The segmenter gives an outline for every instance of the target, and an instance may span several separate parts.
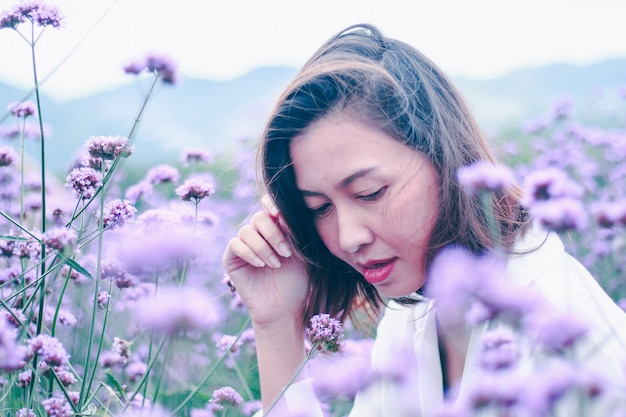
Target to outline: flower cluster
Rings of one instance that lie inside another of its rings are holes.
[[[321,351],[336,352],[343,350],[344,346],[342,342],[340,341],[343,336],[343,329],[340,321],[332,317],[328,314],[321,314],[315,315],[310,319],[310,325],[306,330],[307,337],[312,346]]]
[[[56,250],[62,252],[71,247],[76,243],[77,237],[76,233],[73,230],[65,228],[56,228],[48,231],[44,233],[42,239],[47,248],[52,250]]]
[[[214,391],[210,400],[210,403],[217,405],[221,408],[230,407],[238,407],[242,405],[243,399],[239,393],[233,388],[229,386],[225,386]]]
[[[17,118],[26,118],[32,116],[36,114],[36,108],[35,104],[29,101],[23,102],[17,102],[9,104],[7,110]]]
[[[123,69],[126,73],[136,75],[146,71],[154,73],[166,84],[173,84],[176,82],[177,72],[177,65],[175,61],[167,55],[161,54],[148,54],[147,56],[140,60],[133,61],[124,66]]]
[[[0,167],[6,167],[12,165],[18,158],[17,154],[10,147],[6,146],[0,146]]]
[[[94,169],[88,167],[74,168],[66,178],[66,187],[70,187],[74,189],[75,194],[79,199],[86,200],[91,199],[95,194],[97,190],[102,184],[102,175]]]
[[[584,230],[588,224],[588,216],[581,199],[583,192],[582,187],[569,179],[565,172],[556,168],[546,168],[534,171],[525,178],[523,185],[524,196],[522,202],[529,210],[530,214],[545,227],[555,231],[570,230]]]
[[[62,26],[64,18],[56,7],[48,5],[41,1],[34,0],[23,2],[15,6],[11,9],[0,14],[0,29],[7,28],[16,29],[19,24],[29,21],[43,27],[50,26],[57,28]]]
[[[161,164],[150,169],[146,175],[145,179],[148,183],[153,184],[170,183],[174,183],[178,181],[180,176],[178,170],[174,167],[170,165],[166,164]]]
[[[196,163],[209,163],[212,159],[212,154],[204,149],[186,149],[182,154],[181,159],[182,163],[186,166]]]
[[[144,328],[172,335],[185,330],[206,330],[214,326],[218,320],[218,312],[214,304],[213,298],[207,291],[200,288],[193,288],[188,286],[183,288],[163,287],[152,297],[140,300],[135,309],[135,316],[138,323]]]
[[[488,161],[480,161],[470,165],[459,169],[457,175],[460,184],[470,195],[476,195],[485,192],[505,192],[511,188],[515,183],[514,175],[512,170],[505,166],[492,163]]]
[[[184,201],[191,201],[197,204],[204,198],[209,196],[215,192],[214,186],[210,183],[206,181],[195,178],[185,180],[183,185],[179,186],[174,192]]]
[[[128,138],[119,136],[92,136],[87,140],[86,145],[89,155],[94,158],[100,158],[103,160],[113,160],[119,157],[127,157],[131,155],[134,149],[130,144]]]
[[[69,359],[69,356],[61,342],[56,338],[45,334],[41,334],[28,340],[27,348],[29,356],[39,355],[40,359],[50,366],[59,366],[66,365]]]
[[[133,218],[137,210],[134,206],[132,206],[130,201],[126,200],[117,199],[109,202],[105,205],[103,213],[103,227],[112,229],[116,227],[120,227]]]

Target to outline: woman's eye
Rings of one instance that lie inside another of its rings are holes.
[[[318,217],[322,217],[327,214],[330,210],[331,206],[331,204],[327,203],[320,206],[313,208],[309,208],[313,215]]]
[[[385,186],[372,193],[366,195],[358,196],[357,197],[358,200],[369,202],[378,200],[383,195],[387,188],[386,186]]]

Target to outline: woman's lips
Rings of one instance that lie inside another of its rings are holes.
[[[396,262],[397,258],[391,258],[393,259],[371,261],[366,263],[362,268],[363,275],[366,281],[371,284],[377,284],[382,282],[386,280],[392,272]]]

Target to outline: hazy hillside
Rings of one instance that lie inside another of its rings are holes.
[[[135,164],[149,164],[178,158],[181,148],[202,146],[219,153],[235,145],[240,138],[257,136],[272,104],[278,94],[295,74],[295,69],[278,67],[259,69],[237,79],[224,82],[188,79],[175,86],[159,86],[157,93],[149,104],[136,137],[137,150],[133,158]],[[546,113],[555,98],[566,96],[582,103],[588,103],[598,89],[614,90],[626,86],[626,58],[583,67],[560,65],[523,70],[499,78],[488,80],[455,79],[474,110],[481,125],[491,128],[505,129],[518,126],[522,120]],[[43,115],[52,132],[48,140],[48,167],[58,173],[64,172],[90,135],[127,135],[141,103],[146,85],[130,84],[107,92],[82,99],[58,103],[44,97]],[[0,109],[10,102],[23,99],[25,92],[0,83]]]

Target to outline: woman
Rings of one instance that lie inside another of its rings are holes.
[[[414,415],[432,416],[442,403],[444,388],[464,383],[472,335],[468,332],[437,332],[441,319],[435,319],[433,301],[422,296],[433,259],[445,246],[459,246],[478,256],[497,246],[508,252],[531,251],[540,247],[546,235],[524,239],[531,225],[517,190],[494,193],[484,210],[479,198],[462,191],[457,179],[457,170],[478,161],[496,161],[462,98],[444,74],[428,58],[402,42],[384,37],[374,26],[357,25],[335,35],[313,55],[279,99],[267,125],[260,144],[260,163],[267,194],[262,201],[263,207],[229,244],[224,255],[224,265],[250,312],[255,333],[263,403],[267,409],[305,358],[304,329],[310,316],[324,312],[344,319],[364,310],[374,318],[384,309],[372,358],[374,364],[400,339],[411,339],[421,380],[416,382]],[[401,415],[391,389],[380,385],[357,397],[353,416]],[[300,376],[301,381],[289,389],[277,415],[288,415],[298,402],[312,404],[305,374]],[[610,312],[623,327],[625,321],[616,307]],[[492,234],[488,218],[496,219],[497,242]]]

